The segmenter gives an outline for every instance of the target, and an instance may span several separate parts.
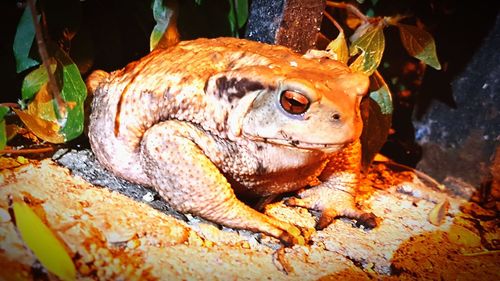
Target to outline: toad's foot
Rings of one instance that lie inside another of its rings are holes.
[[[326,227],[337,217],[345,217],[357,220],[357,226],[362,225],[367,228],[371,229],[377,226],[376,216],[372,213],[367,213],[360,210],[354,205],[354,196],[343,188],[338,188],[325,184],[321,184],[321,185],[305,190],[299,193],[300,198],[289,198],[285,203],[290,206],[295,206],[320,211],[321,215],[316,227],[318,229],[322,229]]]

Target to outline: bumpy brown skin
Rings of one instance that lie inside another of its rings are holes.
[[[359,175],[361,122],[359,114],[359,103],[368,86],[368,78],[351,72],[347,67],[337,62],[321,58],[305,58],[285,48],[232,38],[188,40],[168,49],[154,51],[144,58],[110,74],[100,71],[94,72],[86,83],[94,96],[89,131],[91,146],[99,161],[112,172],[130,181],[154,187],[168,203],[181,212],[189,212],[230,227],[262,232],[280,239],[287,244],[304,242],[298,227],[267,216],[247,206],[235,197],[235,192],[251,196],[268,196],[298,190],[311,184],[317,185],[299,194],[301,198],[289,199],[288,204],[323,211],[319,226],[326,226],[335,216],[346,216],[360,219],[367,215],[354,207],[353,198]],[[285,89],[303,93],[310,102],[306,112],[298,115],[288,113],[280,105],[280,96]]]

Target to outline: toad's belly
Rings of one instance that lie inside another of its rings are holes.
[[[231,155],[230,159],[226,158],[225,164],[221,167],[221,170],[231,184],[235,193],[247,196],[255,197],[259,197],[290,192],[295,191],[308,185],[314,185],[318,183],[318,177],[322,172],[328,162],[329,156],[324,153],[291,149],[287,148],[277,147],[273,145],[264,145],[264,148],[258,151],[254,151],[253,157],[248,157],[251,151],[244,151],[244,155],[240,160],[238,155]],[[234,163],[240,163],[244,161],[248,162],[244,169],[235,169]],[[247,144],[246,148],[252,150],[253,144]],[[230,168],[226,167],[231,164]]]

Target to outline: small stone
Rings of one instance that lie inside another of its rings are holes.
[[[122,230],[116,231],[110,231],[105,233],[106,240],[110,243],[116,243],[125,242],[131,240],[136,235],[136,231],[123,229]]]
[[[147,192],[142,198],[142,200],[146,202],[150,202],[154,201],[154,194],[151,192]]]

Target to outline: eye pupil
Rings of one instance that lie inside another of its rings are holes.
[[[310,103],[307,97],[300,93],[288,90],[282,92],[280,99],[280,103],[281,105],[284,110],[291,114],[297,115],[306,112],[309,107]]]

